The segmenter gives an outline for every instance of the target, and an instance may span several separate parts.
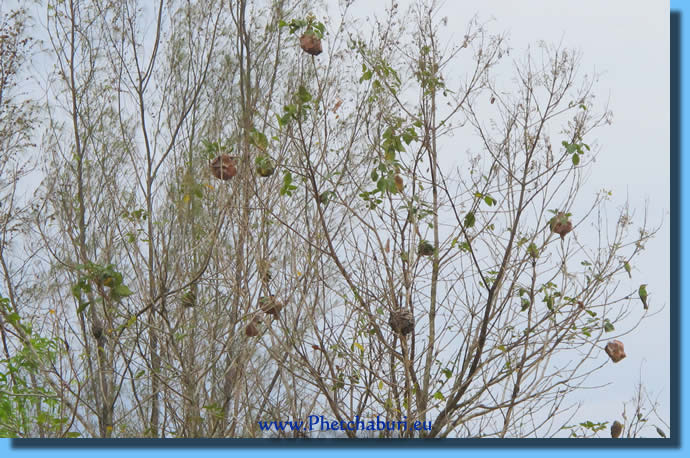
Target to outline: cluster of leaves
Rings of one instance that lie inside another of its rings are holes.
[[[362,63],[362,74],[358,82],[362,83],[373,79],[371,85],[372,89],[372,93],[368,100],[372,102],[376,100],[384,89],[384,85],[387,90],[395,96],[401,87],[401,81],[396,71],[387,63],[379,58],[373,61],[368,67],[366,63]]]
[[[531,303],[529,296],[529,292],[526,288],[520,287],[518,291],[518,294],[521,300],[521,311],[526,311],[530,309]],[[528,297],[523,297],[526,295]]]
[[[572,155],[572,162],[574,166],[579,165],[580,161],[580,156],[584,154],[585,150],[590,151],[590,146],[586,144],[581,142],[577,143],[569,143],[563,140],[562,144],[565,148],[567,153]]]
[[[446,86],[442,76],[439,72],[439,67],[437,63],[432,60],[431,51],[430,46],[423,46],[420,48],[421,56],[421,60],[417,71],[415,71],[415,77],[419,82],[423,90],[425,95],[429,95],[438,91],[438,90],[442,90],[445,97],[449,93],[453,93]]]
[[[123,282],[122,274],[116,271],[114,266],[111,264],[104,266],[90,262],[86,264],[78,265],[77,269],[82,273],[76,283],[72,285],[71,291],[73,296],[79,301],[78,313],[82,313],[93,301],[98,302],[102,300],[102,297],[93,300],[85,301],[82,295],[92,293],[92,283],[97,285],[101,296],[108,297],[111,300],[116,302],[125,297],[132,295],[133,293]],[[107,293],[105,288],[108,288]]]
[[[278,123],[281,128],[288,125],[291,121],[304,119],[308,113],[312,108],[309,102],[311,102],[313,97],[306,88],[305,86],[300,85],[297,92],[293,96],[293,103],[284,106],[282,116],[276,115]]]
[[[216,141],[212,142],[207,140],[202,140],[202,153],[210,160],[221,154],[230,154],[234,150],[229,138],[224,145],[222,142]]]
[[[22,323],[19,316],[11,307],[8,299],[0,296],[0,308],[10,324],[22,329],[26,339],[20,349],[8,358],[0,360],[0,437],[18,437],[34,435],[37,427],[56,435],[62,432],[69,419],[59,414],[60,402],[55,393],[43,386],[33,383],[41,367],[54,363],[59,347],[57,341],[42,337],[33,332],[31,326]],[[64,437],[78,437],[79,433],[67,432]]]
[[[491,207],[497,204],[497,200],[489,195],[479,192],[475,192],[473,196],[477,199],[482,200],[486,203],[485,204]],[[470,211],[465,215],[463,223],[465,228],[468,229],[474,227],[476,220],[475,211]],[[487,228],[493,230],[493,225],[491,225]]]
[[[293,179],[292,175],[290,171],[285,171],[283,178],[282,184],[279,192],[281,196],[292,196],[292,193],[298,188],[293,183]]]
[[[562,427],[563,430],[570,430],[570,437],[586,437],[586,430],[588,430],[595,434],[606,429],[608,425],[608,422],[593,422],[588,420],[577,425],[573,425],[567,426]],[[580,436],[578,436],[578,432],[581,432]]]
[[[382,202],[382,196],[387,192],[394,194],[400,192],[399,184],[396,184],[396,177],[400,170],[400,163],[397,158],[397,154],[405,151],[404,143],[408,145],[418,138],[415,126],[402,127],[402,119],[396,119],[393,123],[386,128],[382,135],[382,141],[380,146],[383,152],[383,157],[379,159],[378,164],[372,171],[370,175],[372,181],[376,183],[376,188],[372,190],[362,192],[359,196],[369,203],[369,208],[373,209]],[[398,175],[397,180],[402,180]]]
[[[268,139],[266,135],[262,132],[258,131],[257,129],[253,128],[249,134],[249,144],[257,148],[261,151],[266,151],[269,145]]]
[[[294,34],[298,31],[304,29],[304,34],[316,36],[316,38],[323,39],[326,32],[325,25],[321,22],[316,20],[316,17],[309,13],[305,19],[293,19],[288,22],[280,20],[278,24],[279,28],[288,27],[291,34]]]

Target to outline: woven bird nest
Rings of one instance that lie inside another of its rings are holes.
[[[236,162],[236,158],[225,154],[216,157],[211,163],[210,167],[213,175],[215,177],[222,180],[229,180],[237,174]]]
[[[434,247],[430,242],[426,240],[423,240],[419,243],[417,253],[422,256],[432,256],[434,252]]]
[[[245,329],[245,333],[247,337],[254,337],[259,335],[259,331],[258,327],[261,323],[261,319],[257,317],[254,317],[251,322],[247,325]]]
[[[259,176],[264,177],[269,177],[274,174],[275,170],[275,164],[273,160],[270,156],[264,154],[257,157],[255,161],[256,166],[256,170]]]
[[[564,239],[565,235],[572,231],[573,227],[572,223],[569,219],[568,214],[562,213],[564,212],[560,212],[550,220],[550,225],[551,231],[560,235],[561,239]]]
[[[306,32],[300,38],[300,47],[307,53],[314,56],[321,54],[322,50],[321,40],[317,36],[312,33]]]
[[[389,324],[394,331],[399,334],[406,335],[414,331],[415,320],[414,316],[412,312],[408,310],[396,310],[391,313],[389,320]]]
[[[614,421],[610,429],[612,439],[613,438],[619,438],[623,430],[623,425],[618,421]]]
[[[623,343],[617,340],[613,340],[606,345],[605,350],[607,354],[615,364],[626,357]]]

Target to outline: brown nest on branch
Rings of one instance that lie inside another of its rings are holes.
[[[391,312],[389,320],[389,324],[394,332],[404,335],[406,335],[414,331],[415,319],[413,313],[408,310],[401,309]]]
[[[551,231],[560,235],[561,239],[564,239],[565,235],[572,231],[573,227],[572,223],[569,219],[569,215],[562,212],[560,212],[550,220],[550,225]]]
[[[615,364],[626,357],[623,343],[617,340],[613,340],[606,345],[605,350],[607,354]]]
[[[303,34],[300,38],[300,47],[307,53],[311,55],[316,56],[322,53],[322,49],[321,40],[317,36],[312,33],[307,32]]]
[[[214,177],[223,180],[229,180],[237,174],[236,162],[236,158],[225,154],[216,157],[210,164],[211,171]]]

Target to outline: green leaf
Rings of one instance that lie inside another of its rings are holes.
[[[580,161],[579,155],[576,152],[572,157],[572,162],[574,166],[575,166],[579,165]]]
[[[7,321],[11,323],[12,324],[16,324],[19,322],[20,318],[19,314],[15,312],[13,312],[7,315]]]
[[[475,222],[475,216],[473,212],[468,212],[470,213],[467,213],[464,219],[464,224],[466,228],[470,228],[474,226]]]
[[[409,145],[411,142],[417,138],[416,132],[413,127],[412,129],[411,127],[402,132],[402,138],[405,143]]]
[[[79,314],[83,312],[91,303],[91,301],[85,301],[87,302],[82,302],[77,309],[77,313]]]
[[[434,394],[433,398],[439,400],[445,400],[445,398],[443,394],[439,391],[438,391]]]
[[[81,288],[79,284],[78,283],[73,285],[72,284],[71,291],[72,295],[76,298],[79,299],[81,295]]]
[[[562,144],[565,148],[567,153],[570,154],[574,153],[577,149],[577,147],[575,144],[571,144],[565,141],[563,141]]]
[[[447,377],[445,378],[450,378],[452,375],[452,371],[450,369],[444,368],[441,372]]]
[[[286,171],[283,176],[283,183],[279,192],[282,197],[283,195],[292,196],[292,191],[298,188],[292,184],[293,180],[292,175],[290,171]]]
[[[132,295],[133,293],[126,285],[120,284],[119,284],[112,289],[112,293],[120,297],[126,297]]]
[[[257,129],[252,129],[249,140],[249,143],[263,151],[267,149],[268,145],[268,140],[265,134],[256,130]]]
[[[299,101],[303,104],[308,102],[312,100],[312,96],[308,91],[303,85],[299,85],[298,91],[296,95]]]
[[[612,323],[607,319],[604,322],[604,328],[605,332],[611,332],[615,330],[615,329]]]

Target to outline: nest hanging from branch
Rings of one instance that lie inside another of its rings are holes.
[[[274,174],[275,170],[275,164],[273,160],[270,156],[264,154],[257,157],[255,161],[256,167],[256,171],[260,177],[269,177]]]
[[[613,438],[619,438],[623,430],[623,425],[618,421],[614,421],[610,429],[612,439]]]
[[[322,49],[321,40],[314,34],[309,32],[305,32],[300,38],[300,47],[307,53],[311,55],[316,56],[322,53]]]
[[[229,155],[224,154],[214,158],[210,165],[211,171],[214,177],[223,180],[229,180],[237,174],[236,162],[236,158]]]
[[[607,354],[615,364],[626,357],[623,343],[617,340],[613,340],[606,345],[605,350]]]
[[[434,247],[430,242],[426,240],[423,240],[419,243],[417,253],[422,256],[432,256],[434,252]]]
[[[392,311],[389,320],[389,324],[394,332],[404,335],[406,335],[414,331],[415,319],[413,314],[411,311],[402,309]]]
[[[572,231],[573,227],[572,223],[569,219],[569,215],[562,212],[560,212],[550,220],[550,227],[552,232],[559,234],[562,240],[564,239],[565,235]]]
[[[259,331],[258,327],[262,320],[257,317],[254,317],[251,322],[247,325],[245,329],[245,333],[247,337],[254,337],[259,335]]]

